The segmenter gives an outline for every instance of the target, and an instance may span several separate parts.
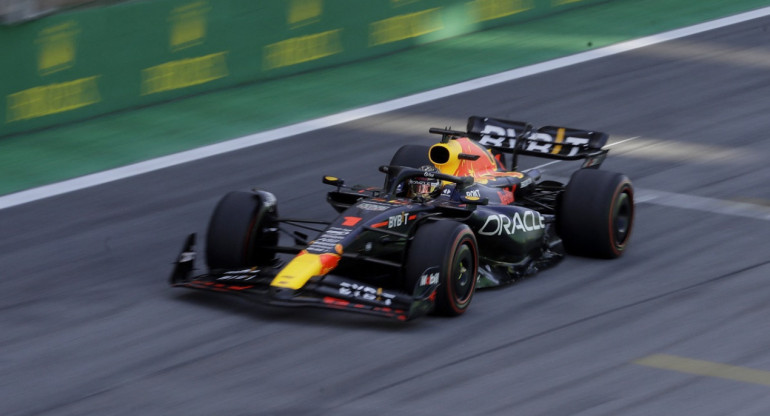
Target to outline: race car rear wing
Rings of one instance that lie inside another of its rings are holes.
[[[582,168],[598,168],[606,157],[609,149],[602,149],[608,139],[608,134],[601,132],[554,126],[546,126],[535,129],[530,123],[475,116],[468,118],[467,132],[436,128],[430,128],[429,132],[443,135],[442,142],[447,142],[453,138],[462,137],[467,137],[490,149],[495,153],[505,153],[513,155],[511,170],[516,170],[518,155],[523,155],[562,160],[584,160]]]

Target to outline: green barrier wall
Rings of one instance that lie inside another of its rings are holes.
[[[0,109],[0,136],[11,134],[243,83],[277,77],[390,53],[416,45],[483,29],[538,17],[605,0],[365,0],[161,0],[137,1],[64,13],[17,25],[0,26],[0,95],[5,99]]]

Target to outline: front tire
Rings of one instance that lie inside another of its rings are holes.
[[[474,234],[467,225],[449,220],[430,221],[419,226],[408,249],[404,273],[407,289],[419,291],[419,287],[430,284],[431,277],[438,273],[438,286],[436,293],[434,314],[446,316],[459,316],[466,311],[472,299],[476,286],[478,262],[478,245]]]
[[[235,191],[227,194],[220,200],[210,220],[208,227],[206,245],[206,259],[210,270],[234,270],[269,264],[273,261],[275,255],[273,251],[264,248],[277,245],[278,235],[275,229],[275,219],[277,215],[274,198],[271,194],[261,191],[256,193]]]
[[[617,258],[624,253],[631,234],[634,217],[634,196],[632,184],[626,176],[618,173],[592,169],[580,169],[573,174],[561,198],[558,216],[558,231],[568,253],[601,258]]]

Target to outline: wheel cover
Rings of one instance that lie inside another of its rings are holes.
[[[633,209],[631,203],[631,199],[628,192],[622,192],[619,196],[614,210],[613,229],[615,245],[620,246],[624,245],[629,234],[631,225]]]
[[[466,302],[472,294],[474,287],[473,279],[475,278],[474,261],[474,257],[472,251],[467,244],[463,244],[459,248],[452,267],[450,277],[455,299],[459,303]]]

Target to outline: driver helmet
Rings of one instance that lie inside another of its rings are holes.
[[[420,197],[426,198],[437,195],[437,194],[440,189],[441,181],[434,177],[426,175],[425,177],[418,177],[410,178],[407,182],[408,188],[408,192],[407,196],[411,198]],[[439,170],[433,166],[424,166],[420,168],[427,173],[439,173]]]

